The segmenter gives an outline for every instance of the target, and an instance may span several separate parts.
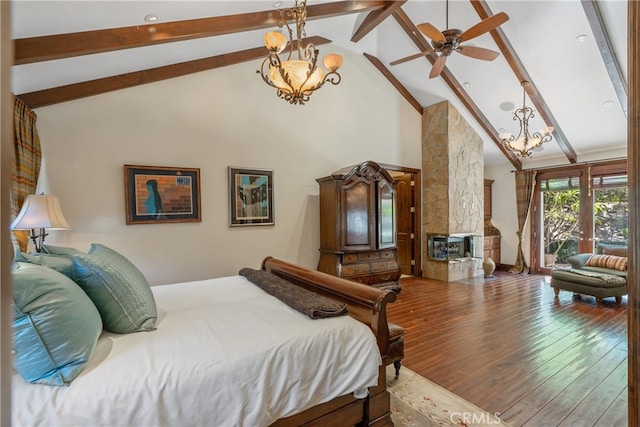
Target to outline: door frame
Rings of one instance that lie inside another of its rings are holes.
[[[580,187],[580,207],[581,213],[586,208],[589,212],[593,212],[593,189],[590,184],[593,176],[617,174],[628,174],[627,159],[621,159],[599,162],[587,162],[576,165],[537,169],[531,207],[531,216],[530,239],[531,261],[530,272],[551,275],[551,269],[545,268],[540,258],[542,236],[537,237],[542,226],[541,213],[539,209],[542,205],[540,186],[540,179],[568,177],[570,175],[579,177]],[[578,219],[579,223],[578,227],[582,231],[578,249],[579,253],[591,252],[593,248],[593,215],[589,216],[580,214]]]
[[[413,228],[412,232],[414,237],[413,242],[413,250],[415,258],[414,273],[414,277],[422,277],[422,250],[421,227],[422,222],[421,205],[421,170],[419,169],[396,165],[380,163],[380,166],[389,171],[407,173],[414,175],[414,183],[413,187],[415,221],[413,223]]]

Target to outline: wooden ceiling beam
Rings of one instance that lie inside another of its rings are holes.
[[[173,78],[266,57],[267,49],[263,46],[254,48],[191,61],[139,71],[83,82],[17,95],[26,105],[33,109],[92,96],[131,87]],[[306,43],[310,42],[318,46],[324,44],[331,43],[331,40],[317,36],[304,39]]]
[[[627,118],[628,95],[626,82],[619,62],[613,49],[613,45],[607,32],[602,14],[600,8],[596,0],[582,0],[581,2],[593,33],[604,63],[625,116]]]
[[[351,40],[353,42],[358,42],[388,17],[392,15],[394,11],[402,6],[408,0],[401,0],[397,1],[387,1],[387,6],[381,9],[375,10],[370,12],[359,27],[354,33]]]
[[[281,20],[279,11],[273,10],[198,19],[89,31],[18,39],[14,40],[14,65],[18,65],[112,51],[201,38],[274,27]],[[340,1],[307,6],[307,20],[319,19],[392,7],[388,1]]]
[[[411,95],[411,94],[390,71],[378,58],[372,55],[366,53],[362,53],[390,82],[421,115],[423,113],[424,109],[417,99]]]
[[[554,127],[553,135],[555,140],[571,164],[577,162],[577,155],[564,134],[559,124],[551,112],[544,99],[538,90],[529,74],[509,41],[500,27],[490,31],[490,34],[520,83],[526,81],[530,83],[525,88],[527,94],[541,118],[549,125]],[[485,19],[493,15],[485,0],[469,0],[481,19]]]
[[[454,93],[457,98],[462,102],[481,127],[485,130],[500,150],[516,169],[522,170],[522,162],[510,151],[505,149],[498,137],[498,133],[461,85],[448,69],[446,66],[440,75]],[[422,51],[430,50],[432,47],[408,16],[401,8],[394,12],[393,16],[421,52]],[[438,57],[435,53],[424,56],[433,64]],[[426,72],[424,77],[427,78]]]

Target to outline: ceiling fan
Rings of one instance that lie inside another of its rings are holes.
[[[461,45],[463,43],[492,30],[509,20],[508,15],[503,12],[493,15],[479,22],[463,32],[458,29],[448,29],[448,0],[446,2],[446,24],[447,28],[441,32],[434,26],[429,23],[419,24],[417,27],[423,34],[432,40],[433,48],[421,52],[410,56],[393,61],[390,65],[395,65],[428,55],[433,52],[440,54],[433,66],[429,75],[430,79],[439,76],[444,68],[447,57],[454,51],[466,56],[477,59],[488,61],[494,60],[499,54],[499,52],[484,48],[478,47]]]

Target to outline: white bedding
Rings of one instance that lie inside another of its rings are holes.
[[[16,373],[13,380],[12,417],[14,426],[58,425],[95,426],[265,426],[277,420],[342,395],[363,392],[364,388],[377,385],[378,368],[381,360],[374,336],[366,326],[347,316],[318,320],[312,320],[269,295],[240,275],[196,282],[152,287],[159,313],[156,331],[123,335],[103,333],[87,368],[67,388],[28,384]]]

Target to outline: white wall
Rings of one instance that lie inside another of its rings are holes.
[[[136,264],[153,285],[235,274],[243,266],[258,268],[264,256],[270,255],[310,267],[316,267],[319,244],[318,189],[315,180],[345,166],[368,160],[419,168],[421,163],[421,116],[366,59],[333,46],[330,50],[338,50],[345,58],[340,86],[328,85],[318,91],[305,106],[290,105],[276,97],[275,90],[267,86],[256,73],[260,60],[37,109],[38,125],[45,162],[39,189],[58,196],[72,231],[53,232],[46,242],[87,250],[91,242],[101,242],[121,252]],[[124,164],[201,168],[202,223],[152,224],[125,225]],[[274,169],[275,226],[228,227],[227,166]]]
[[[515,169],[510,163],[503,165],[497,165],[489,167],[485,167],[485,173],[484,178],[494,180],[492,187],[492,223],[501,233],[501,249],[500,264],[515,265],[518,243],[517,231],[518,227],[516,206],[515,183],[515,178],[514,173],[510,172]],[[525,245],[525,251],[528,251],[528,245]]]

